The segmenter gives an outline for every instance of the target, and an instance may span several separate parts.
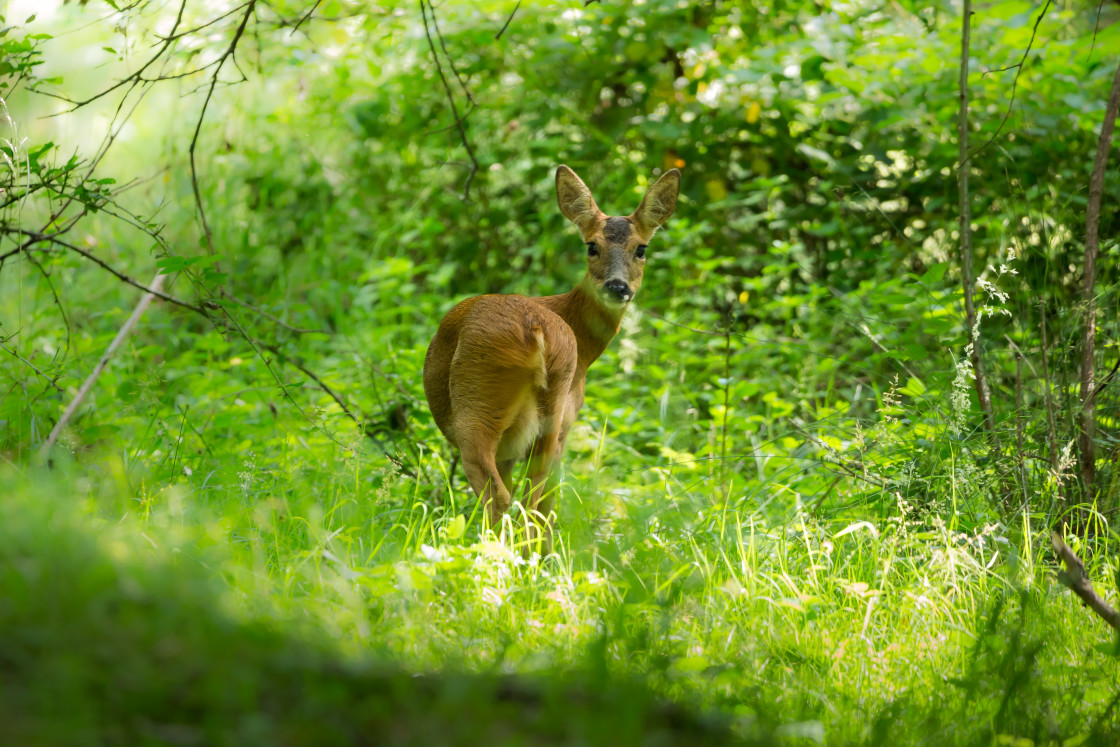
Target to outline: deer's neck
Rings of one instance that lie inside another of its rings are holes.
[[[585,276],[584,280],[569,293],[533,299],[559,316],[571,327],[577,341],[577,353],[579,373],[581,377],[586,374],[587,369],[604,351],[619,330],[624,308],[612,309],[603,306],[598,299],[593,282],[589,276]]]

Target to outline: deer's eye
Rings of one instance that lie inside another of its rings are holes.
[[[647,247],[646,245],[639,245],[636,250],[636,257],[640,259],[645,258],[645,251]]]
[[[599,251],[596,243],[592,241],[587,243],[588,257],[594,257],[599,255]]]

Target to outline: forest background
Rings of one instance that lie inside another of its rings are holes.
[[[12,647],[0,656],[3,726],[10,738],[200,744],[425,741],[573,741],[740,739],[789,743],[1113,744],[1120,728],[1116,635],[1066,589],[1050,530],[1084,560],[1100,601],[1115,600],[1119,580],[1120,430],[1117,162],[1108,145],[1119,96],[1120,10],[1113,2],[706,2],[359,2],[93,0],[77,3],[9,2],[0,25],[3,164],[0,187],[0,630]],[[588,398],[563,460],[557,556],[541,560],[484,532],[476,501],[425,408],[419,371],[439,318],[460,299],[488,291],[541,295],[568,291],[581,276],[584,248],[556,207],[552,175],[560,162],[576,169],[607,213],[628,214],[662,169],[683,169],[678,212],[650,246],[644,285],[614,344],[588,374]]]

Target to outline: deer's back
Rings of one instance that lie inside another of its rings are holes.
[[[526,297],[518,295],[486,295],[468,299],[455,306],[443,319],[427,352],[424,368],[424,388],[432,412],[438,426],[452,444],[460,445],[453,425],[469,414],[483,420],[498,417],[512,408],[524,412],[512,414],[514,418],[535,416],[544,393],[571,386],[577,362],[577,343],[571,328],[557,314]]]

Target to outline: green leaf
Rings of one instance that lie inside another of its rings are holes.
[[[939,282],[946,274],[948,267],[948,262],[943,262],[932,266],[919,278],[919,282],[925,284],[934,284]]]
[[[906,385],[899,390],[901,393],[911,397],[915,397],[925,393],[926,389],[923,383],[916,378],[910,377],[907,381]]]
[[[168,274],[181,271],[187,267],[188,263],[187,259],[179,256],[170,256],[157,260],[157,268],[162,269],[164,274]]]

